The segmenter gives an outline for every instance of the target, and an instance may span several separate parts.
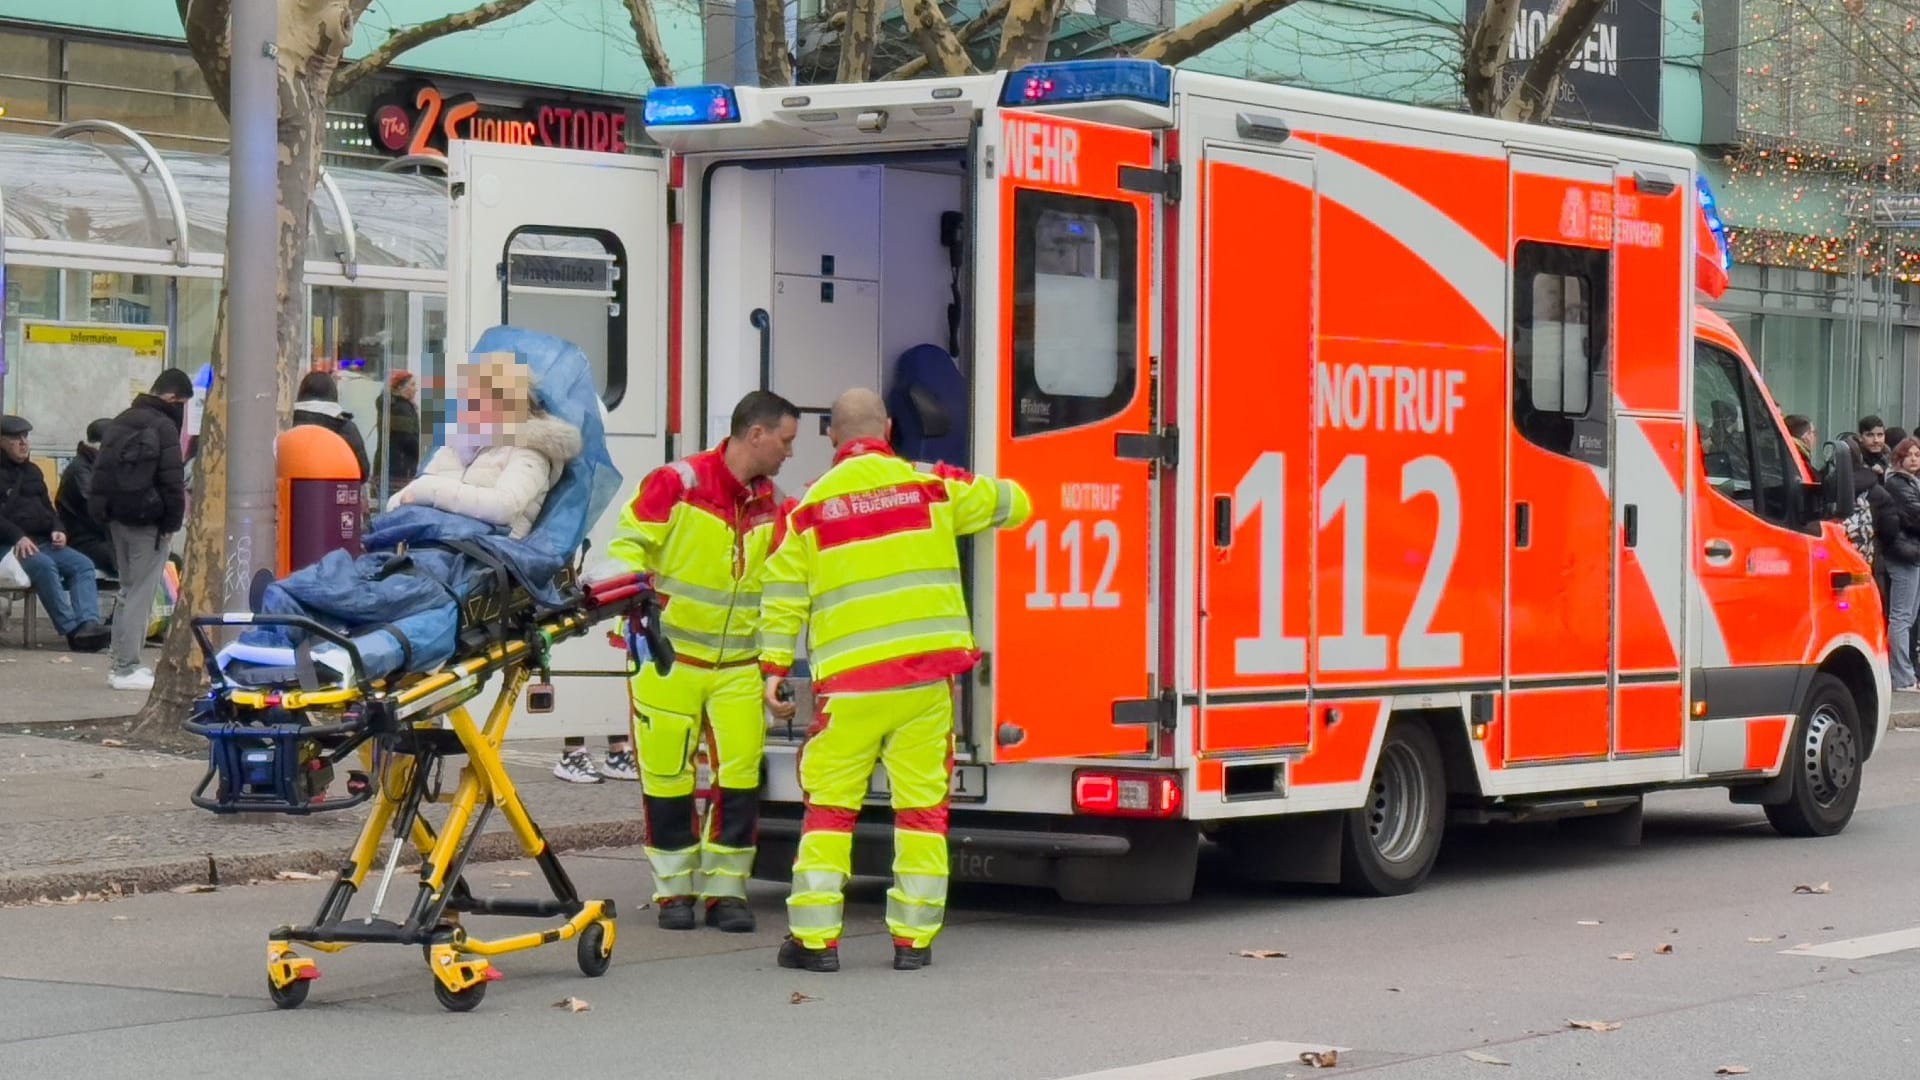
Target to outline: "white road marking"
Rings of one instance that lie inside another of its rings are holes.
[[[1277,1064],[1298,1064],[1301,1053],[1335,1050],[1345,1052],[1345,1047],[1277,1041],[1266,1041],[1067,1077],[1060,1080],[1197,1080]]]
[[[1920,948],[1920,927],[1876,935],[1835,941],[1818,945],[1781,950],[1781,954],[1855,960]]]

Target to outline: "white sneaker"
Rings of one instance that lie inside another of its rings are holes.
[[[152,671],[143,667],[131,673],[124,675],[112,674],[109,680],[112,688],[121,691],[149,691],[154,685],[154,677]]]
[[[583,750],[573,750],[564,753],[552,770],[554,775],[560,779],[575,783],[594,784],[603,782],[603,778],[596,772],[590,755]]]
[[[626,781],[638,781],[639,777],[635,754],[630,751],[608,752],[600,769],[601,775],[608,778]]]

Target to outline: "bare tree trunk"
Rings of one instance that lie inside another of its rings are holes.
[[[1176,65],[1199,54],[1293,4],[1296,0],[1225,0],[1221,4],[1187,22],[1149,39],[1131,53],[1135,58],[1156,60],[1166,65]]]
[[[956,31],[949,31],[966,67],[957,71],[943,67],[944,74],[961,75],[975,73],[975,67],[963,48],[982,32],[990,27],[999,25],[1010,6],[1011,0],[997,0]],[[937,49],[924,56],[913,58],[880,78],[882,82],[917,77],[938,61]],[[936,34],[948,25],[936,4],[929,3],[933,10],[933,17],[940,25],[934,29]],[[924,51],[928,44],[916,34],[916,38]],[[907,16],[910,26],[914,16],[909,8]]]
[[[670,59],[661,39],[652,0],[624,0],[644,63],[655,86],[674,86],[675,79]]]
[[[924,52],[926,60],[937,66],[943,75],[960,76],[976,73],[975,66],[935,0],[901,0],[904,19],[916,42]],[[1010,0],[1003,0],[994,6],[1004,15]],[[883,77],[887,79],[899,78],[907,65]]]
[[[843,84],[865,82],[871,78],[871,70],[877,35],[882,0],[849,0],[846,11],[846,21],[840,40],[839,64],[836,81]]]
[[[1519,84],[1503,104],[1499,112],[1500,118],[1531,123],[1544,122],[1551,113],[1561,77],[1571,56],[1590,32],[1595,21],[1608,0],[1572,0],[1549,31],[1545,40],[1530,61]]]
[[[1463,67],[1463,88],[1467,110],[1475,115],[1492,116],[1497,114],[1500,104],[1499,75],[1509,49],[1521,0],[1488,0],[1468,40]]]
[[[419,45],[449,34],[484,25],[512,15],[530,5],[535,0],[489,0],[472,8],[408,27],[392,29],[386,41],[359,60],[340,69],[333,81],[333,92],[341,92],[357,83],[366,76],[387,66],[401,54]],[[649,0],[627,0],[629,9],[634,15],[636,30],[639,24],[638,6],[648,5],[647,19],[652,22]],[[642,37],[642,48],[644,53],[646,40]]]
[[[783,0],[755,0],[755,27],[756,61],[761,87],[793,85],[792,57],[787,35]]]
[[[1000,45],[995,62],[995,70],[1010,70],[1045,60],[1048,44],[1056,24],[1058,0],[1012,0],[1002,23]]]

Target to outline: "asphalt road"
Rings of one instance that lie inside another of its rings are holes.
[[[782,890],[757,884],[758,935],[668,934],[654,928],[639,851],[577,854],[568,863],[587,895],[610,895],[624,907],[613,969],[599,980],[579,976],[570,943],[508,957],[478,1012],[453,1016],[437,1006],[418,950],[370,946],[327,957],[305,1008],[278,1012],[264,999],[264,931],[309,916],[322,887],[305,882],[0,911],[0,1078],[432,1072],[437,1075],[1122,1080],[1364,1075],[1409,1080],[1523,1077],[1708,1078],[1721,1066],[1745,1066],[1753,1077],[1912,1078],[1920,980],[1920,733],[1899,731],[1868,766],[1861,811],[1842,837],[1809,842],[1776,838],[1756,809],[1730,805],[1720,792],[1673,793],[1649,801],[1644,844],[1631,850],[1557,840],[1551,829],[1467,830],[1450,835],[1434,878],[1416,895],[1382,901],[1238,885],[1210,866],[1194,903],[1166,909],[1087,909],[1021,890],[960,890],[931,970],[893,973],[876,882],[857,891],[839,975],[809,975],[775,968]],[[521,864],[486,864],[472,874],[478,890],[532,896],[539,880]],[[1338,1065],[1320,1071],[1299,1062],[1300,1053],[1338,1048]],[[1569,1020],[1618,1022],[1616,1031],[1569,1030]],[[553,1007],[570,994],[592,1005],[582,1013]],[[1285,957],[1245,958],[1242,950],[1281,950]]]

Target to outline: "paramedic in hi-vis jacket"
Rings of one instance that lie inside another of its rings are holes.
[[[663,601],[662,626],[678,658],[666,676],[643,663],[629,684],[643,793],[646,851],[653,871],[659,926],[673,931],[696,928],[695,896],[705,901],[707,924],[728,932],[752,932],[755,922],[744,888],[754,859],[766,724],[761,701],[756,633],[761,600],[761,573],[785,520],[779,494],[770,479],[792,454],[799,412],[793,404],[767,391],[750,392],[732,413],[730,435],[716,447],[648,472],[609,544],[610,555],[633,569],[649,572]],[[695,833],[696,751],[704,740],[716,790]],[[781,701],[774,714],[790,718],[794,706]]]
[[[978,659],[963,592],[956,539],[985,529],[1017,526],[1031,513],[1027,494],[1012,481],[977,477],[953,466],[912,464],[889,451],[890,426],[881,398],[870,390],[852,390],[835,402],[830,421],[835,463],[794,507],[764,577],[761,634],[765,700],[777,702],[803,628],[807,636],[815,715],[799,759],[800,782],[807,801],[788,903],[790,931],[778,954],[780,967],[837,972],[844,885],[851,871],[852,832],[876,759],[888,772],[894,816],[893,881],[886,912],[897,970],[916,970],[931,962],[930,944],[942,927],[948,878],[947,810],[952,749],[954,677],[971,669]]]

